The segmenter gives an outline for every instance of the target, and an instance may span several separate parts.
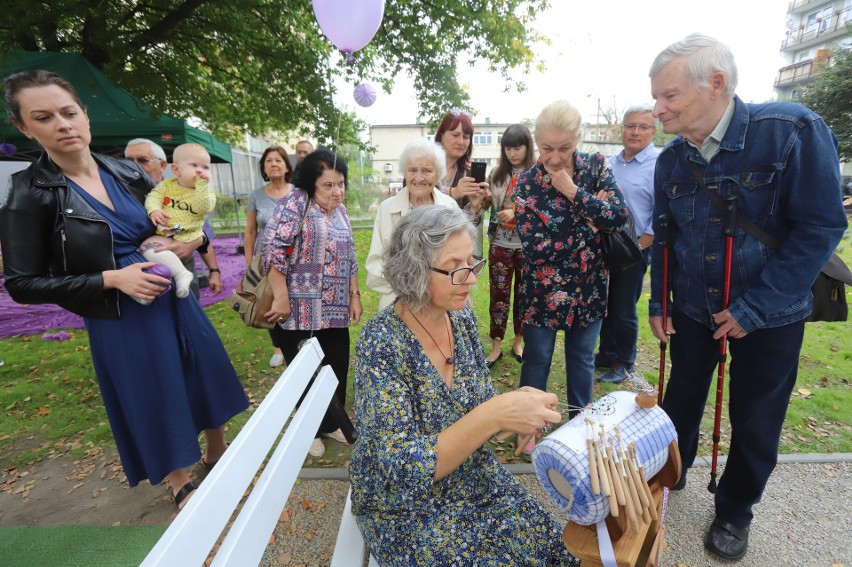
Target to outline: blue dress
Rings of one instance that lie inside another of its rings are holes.
[[[562,528],[486,447],[480,447],[457,469],[436,483],[433,479],[437,460],[437,440],[439,433],[494,395],[473,313],[468,307],[450,314],[455,342],[455,363],[453,387],[449,388],[422,349],[421,344],[391,306],[383,310],[364,326],[355,350],[355,409],[360,435],[353,450],[350,468],[353,514],[371,551],[382,565],[424,565],[563,566],[579,564],[562,543]]]
[[[145,478],[158,485],[171,471],[193,465],[202,457],[197,436],[202,430],[222,426],[232,417],[248,407],[248,401],[234,369],[215,329],[194,296],[178,299],[173,291],[169,291],[145,307],[124,293],[119,293],[119,320],[85,318],[93,362],[105,407],[128,482],[133,487]],[[116,211],[110,209],[69,180],[69,185],[80,194],[111,227],[116,268],[147,261],[136,249],[154,230],[143,206],[108,174],[100,169],[100,176]]]

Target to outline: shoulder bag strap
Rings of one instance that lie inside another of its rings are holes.
[[[737,213],[736,220],[736,224],[741,228],[754,237],[763,242],[775,250],[780,246],[780,241],[747,219],[744,218]],[[707,188],[704,180],[704,176],[700,167],[695,163],[690,161],[689,165],[692,170],[695,180],[708,196],[713,203],[723,210],[725,206],[724,203],[719,195]]]

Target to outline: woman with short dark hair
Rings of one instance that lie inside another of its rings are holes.
[[[288,364],[296,357],[300,341],[313,336],[317,338],[325,354],[324,362],[332,367],[338,380],[336,395],[340,404],[345,404],[350,351],[349,324],[357,325],[362,312],[353,235],[348,215],[343,204],[348,172],[347,163],[341,158],[328,150],[318,150],[309,154],[298,167],[294,176],[294,189],[278,203],[267,224],[263,241],[264,267],[273,290],[274,299],[270,311],[264,315],[282,329],[284,357]],[[345,444],[346,440],[333,414],[327,411],[309,453],[315,457],[323,456],[325,449],[321,437],[329,437]]]

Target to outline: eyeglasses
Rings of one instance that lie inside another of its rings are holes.
[[[623,124],[622,129],[626,131],[631,131],[638,130],[642,132],[647,132],[655,129],[655,127],[650,125],[642,124]]]
[[[411,167],[406,169],[406,174],[411,177],[421,174],[426,177],[432,176],[435,172],[435,168],[421,168]]]
[[[155,160],[145,157],[133,157],[135,158],[130,158],[132,161],[141,166],[143,166]]]
[[[468,280],[471,274],[478,277],[482,272],[486,262],[486,258],[482,258],[472,266],[459,268],[449,271],[433,267],[431,267],[431,270],[442,274],[450,276],[452,285],[462,285]]]
[[[472,116],[467,112],[457,108],[453,108],[448,112],[454,116],[464,115],[465,116],[469,118]]]

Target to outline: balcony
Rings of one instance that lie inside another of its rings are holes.
[[[795,0],[789,3],[787,11],[788,14],[803,12],[813,6],[819,5],[825,3],[827,0]]]
[[[838,35],[843,35],[847,33],[846,24],[852,21],[852,6],[836,11],[826,19],[819,18],[809,25],[802,24],[797,30],[788,31],[786,39],[782,42],[781,49],[783,50],[801,46],[805,46],[810,43],[814,43],[825,40]]]
[[[831,63],[831,57],[826,54],[813,59],[806,60],[780,69],[773,86],[777,88],[790,86],[801,83],[808,82],[816,75],[820,73],[823,68]]]

